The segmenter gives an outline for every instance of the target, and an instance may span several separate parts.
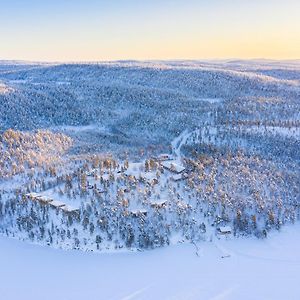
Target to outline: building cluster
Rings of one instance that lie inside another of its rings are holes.
[[[60,209],[66,213],[70,213],[79,214],[79,207],[75,207],[67,204],[60,200],[55,200],[50,197],[46,196],[41,193],[36,193],[32,192],[32,193],[25,194],[26,199],[29,200],[36,201],[44,205],[48,205],[51,207],[58,209]]]

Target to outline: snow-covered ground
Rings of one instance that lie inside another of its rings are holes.
[[[94,132],[106,133],[108,132],[106,128],[102,126],[92,125],[87,125],[85,126],[57,126],[50,128],[53,129],[55,131],[59,131],[71,133],[78,133],[91,131]]]
[[[298,127],[293,127],[289,128],[276,126],[253,126],[251,127],[245,127],[244,130],[246,130],[248,132],[259,133],[269,135],[278,135],[283,137],[287,137],[296,139],[300,139],[300,128]]]
[[[1,299],[9,300],[14,299],[32,300],[39,299],[47,300],[60,299],[103,299],[108,300],[120,299],[124,300],[147,299],[208,299],[212,300],[223,299],[251,299],[294,300],[299,299],[300,291],[299,281],[300,277],[300,224],[284,227],[280,233],[273,233],[267,240],[243,239],[226,241],[219,240],[208,243],[198,244],[198,255],[196,255],[196,246],[189,244],[184,244],[150,251],[130,253],[98,254],[73,251],[65,251],[33,245],[2,237],[0,239],[0,289]]]
[[[200,101],[207,102],[211,104],[218,104],[223,102],[223,99],[219,98],[199,98],[198,100]]]

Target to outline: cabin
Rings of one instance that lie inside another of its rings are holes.
[[[217,228],[218,233],[223,235],[227,235],[232,233],[231,227],[229,226],[221,226]]]
[[[109,181],[110,179],[110,174],[103,174],[101,177],[102,180],[105,181]]]
[[[157,158],[158,161],[162,161],[173,160],[174,158],[172,155],[168,154],[167,154],[163,153],[165,154],[160,154]]]
[[[183,173],[181,172],[185,171],[185,167],[182,166],[173,162],[169,161],[165,161],[160,164],[164,167],[162,168],[164,168],[171,172],[178,174]]]
[[[141,171],[144,167],[144,164],[142,163],[130,163],[128,168],[127,169],[124,173],[125,176],[129,177],[133,176],[131,177],[137,178],[141,172]]]
[[[33,192],[31,193],[25,194],[26,198],[31,200],[35,200],[39,195],[39,194]]]
[[[172,180],[174,181],[178,181],[185,180],[188,176],[188,174],[186,173],[182,173],[184,174],[176,174],[171,177]]]
[[[130,211],[131,215],[135,217],[143,216],[147,216],[147,210],[143,209],[138,209],[140,210],[134,210]]]
[[[92,177],[96,175],[98,171],[97,169],[95,169],[91,170],[91,171],[86,173],[87,176]]]
[[[183,210],[191,208],[191,206],[183,201],[177,201],[177,206],[179,209],[183,209]]]
[[[150,205],[151,205],[151,207],[159,209],[164,208],[165,208],[167,204],[167,200],[161,200],[157,201],[152,201]]]
[[[51,203],[52,201],[53,203],[53,199],[50,198],[46,196],[40,195],[39,195],[35,197],[35,199],[42,203],[47,204]]]
[[[60,208],[66,205],[65,204],[65,203],[62,202],[58,200],[54,200],[50,202],[49,205],[51,205],[51,206],[56,208]]]
[[[155,172],[143,172],[145,173],[141,173],[140,178],[141,179],[145,182],[151,185],[157,184],[158,182],[158,180]]]
[[[78,211],[80,211],[78,207],[74,207],[67,205],[65,205],[61,207],[62,210],[67,213],[76,213],[76,214],[80,212]]]

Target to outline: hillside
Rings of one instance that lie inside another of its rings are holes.
[[[56,161],[58,161],[60,156],[71,146],[72,140],[68,137],[61,134],[55,134],[48,131],[26,132],[16,131],[9,129],[0,135],[0,178],[9,178],[25,171],[26,169],[33,170],[43,166],[45,167],[51,165]]]
[[[300,219],[300,101],[300,66],[298,61],[277,62],[273,61],[196,61],[142,62],[129,61],[123,62],[60,64],[9,62],[0,62],[1,100],[0,113],[0,234],[56,248],[103,252],[122,251],[142,251],[175,244],[190,243],[195,245],[216,240],[236,239],[245,237],[263,239]]]
[[[0,94],[0,121],[2,130],[12,128],[20,130],[28,130],[69,125],[76,126],[96,125],[106,130],[98,135],[99,144],[104,143],[114,148],[121,144],[126,147],[141,147],[153,144],[166,144],[186,129],[191,129],[210,120],[207,116],[212,113],[215,123],[238,121],[251,121],[269,122],[280,114],[280,120],[299,120],[299,79],[288,80],[284,74],[289,71],[288,66],[275,72],[282,74],[282,78],[263,75],[265,68],[252,69],[256,65],[248,64],[248,70],[244,65],[229,63],[218,64],[197,62],[175,63],[155,63],[119,62],[121,63],[51,65],[45,64],[8,66],[0,68],[0,81],[7,91]],[[219,99],[222,103],[221,114],[216,114],[220,105],[212,99]],[[294,77],[300,74],[297,67]]]

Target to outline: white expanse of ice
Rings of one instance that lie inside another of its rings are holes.
[[[95,299],[99,300],[172,299],[206,299],[215,300],[220,299],[293,300],[298,300],[300,293],[300,224],[284,227],[280,233],[274,233],[265,240],[259,240],[252,238],[225,241],[221,240],[197,244],[198,251],[196,256],[196,247],[190,243],[143,252],[100,254],[58,250],[29,244],[11,239],[0,237],[0,298],[7,300],[21,299],[26,300]]]

